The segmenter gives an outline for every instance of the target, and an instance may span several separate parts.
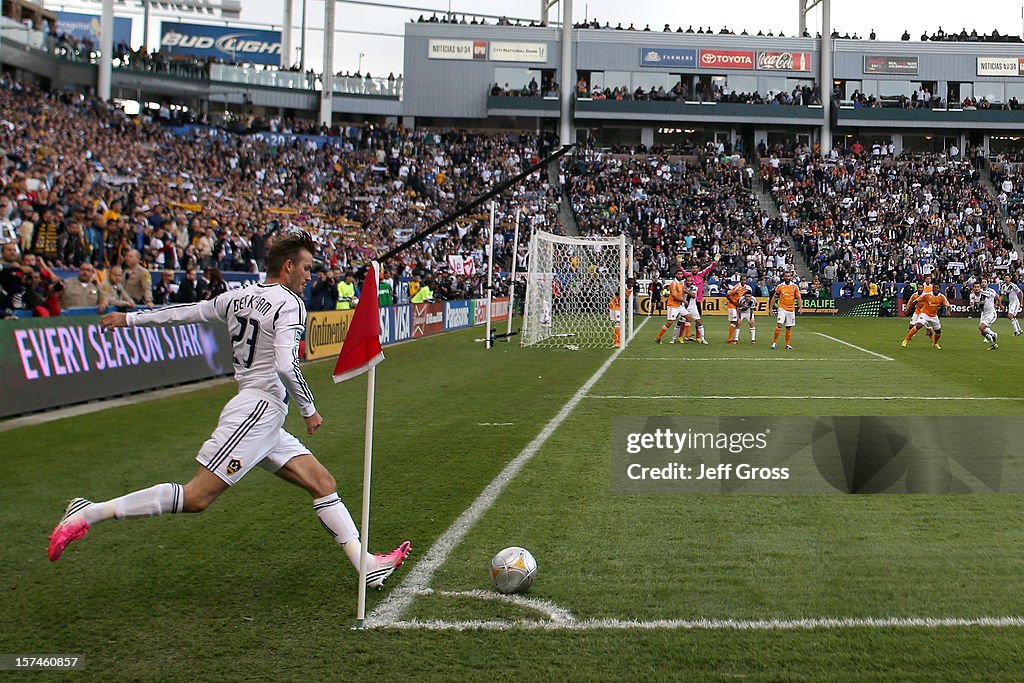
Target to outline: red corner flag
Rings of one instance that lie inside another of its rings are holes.
[[[379,264],[374,260],[371,264],[361,291],[361,295],[336,364],[333,375],[334,382],[338,383],[352,378],[366,372],[385,359],[380,344],[380,322],[378,304],[378,292]]]

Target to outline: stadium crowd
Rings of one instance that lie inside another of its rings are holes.
[[[569,186],[574,214],[581,234],[610,235],[625,231],[634,245],[635,275],[643,279],[669,278],[678,266],[703,268],[720,256],[719,276],[744,278],[749,282],[777,282],[781,274],[792,261],[782,223],[761,210],[752,188],[753,171],[738,154],[725,154],[718,145],[709,142],[692,162],[680,157],[595,153],[580,173],[570,176]]]
[[[962,284],[978,273],[1024,275],[1019,254],[1003,232],[998,202],[980,182],[980,172],[970,160],[950,159],[944,154],[890,157],[850,152],[848,156],[823,160],[809,155],[794,160],[793,164],[765,165],[762,176],[777,202],[783,220],[796,239],[811,270],[826,281],[873,282],[912,282],[927,274],[945,284]]]
[[[424,131],[366,124],[322,129],[287,119],[251,119],[233,132],[213,126],[176,129],[145,116],[130,118],[117,108],[71,92],[51,93],[5,78],[0,83],[0,230],[5,236],[1,306],[55,314],[87,294],[86,305],[150,305],[213,296],[227,287],[224,271],[260,272],[269,243],[282,229],[303,228],[314,232],[320,244],[314,309],[338,305],[337,286],[349,272],[526,168],[556,146],[552,135]],[[992,168],[1001,192],[994,198],[979,181],[979,150],[960,155],[895,156],[891,144],[859,145],[823,160],[799,143],[758,144],[762,180],[776,198],[781,215],[775,218],[760,208],[745,150],[718,143],[671,149],[638,147],[601,151],[588,139],[578,162],[536,173],[496,200],[495,259],[501,270],[524,265],[530,230],[563,231],[559,211],[571,209],[581,235],[627,233],[635,246],[638,277],[670,276],[676,265],[701,266],[720,256],[719,274],[771,285],[792,262],[786,233],[794,236],[813,273],[825,281],[870,279],[897,282],[932,273],[947,282],[963,282],[974,272],[1022,273],[1018,252],[1002,231],[1002,217],[1021,242],[1020,158],[1008,155]],[[462,298],[482,295],[488,214],[484,206],[383,264],[391,279],[424,283],[436,297]],[[511,253],[515,209],[523,212],[520,251]],[[283,140],[251,134],[261,129],[286,134]],[[320,133],[316,139],[286,137],[291,132]],[[62,281],[54,273],[62,270],[79,271]],[[97,284],[96,291],[74,282]]]
[[[103,278],[110,267],[124,264],[134,250],[144,265],[157,270],[198,271],[197,282],[217,277],[216,271],[260,271],[269,241],[283,228],[302,227],[316,232],[323,248],[317,256],[325,269],[350,270],[526,167],[551,145],[534,135],[449,133],[445,134],[370,125],[333,129],[323,145],[299,139],[275,145],[257,137],[201,127],[184,136],[143,118],[130,119],[117,108],[71,93],[49,93],[6,79],[0,82],[0,146],[5,154],[0,171],[0,226],[36,264],[44,289],[57,283],[46,274],[91,263]],[[478,214],[433,236],[385,265],[395,277],[435,279],[435,291],[453,297],[478,295],[482,290],[481,269],[486,217]],[[512,203],[528,212],[524,225],[557,230],[557,190],[544,174],[536,174],[500,200],[501,229],[496,254],[509,258]],[[464,255],[479,266],[460,275],[449,272],[446,256]],[[14,295],[8,292],[2,308],[12,308]],[[43,299],[55,300],[51,287]]]

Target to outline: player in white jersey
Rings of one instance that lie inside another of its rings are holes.
[[[1022,334],[1021,326],[1018,317],[1021,311],[1022,291],[1018,284],[1013,281],[1011,276],[1008,273],[1004,278],[1001,288],[1001,292],[1003,296],[1007,297],[1007,315],[1013,329],[1014,336],[1018,336]]]
[[[131,313],[109,313],[101,319],[104,330],[124,326],[211,321],[225,322],[231,337],[235,376],[240,391],[223,409],[216,429],[199,451],[197,472],[188,484],[163,483],[104,502],[92,502],[83,498],[72,499],[50,537],[49,558],[56,562],[68,544],[85,536],[93,525],[106,520],[148,517],[169,513],[200,512],[208,508],[216,498],[258,465],[307,490],[313,497],[313,507],[323,526],[342,548],[357,571],[362,551],[354,521],[337,493],[335,479],[301,442],[283,429],[290,397],[298,406],[310,436],[323,424],[299,365],[298,348],[307,318],[301,295],[310,279],[315,245],[307,233],[293,233],[275,239],[267,255],[267,281],[226,293],[211,300]],[[390,553],[368,556],[367,585],[378,589],[409,554],[410,542],[406,542]]]
[[[975,282],[969,299],[971,306],[980,311],[979,333],[990,345],[989,350],[998,349],[998,334],[991,328],[997,317],[996,292],[989,287],[989,282],[987,278]]]

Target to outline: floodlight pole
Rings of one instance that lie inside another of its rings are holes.
[[[109,101],[111,97],[112,63],[114,11],[113,6],[113,0],[103,0],[100,27],[100,55],[97,76],[97,96],[103,101]]]
[[[832,150],[831,112],[832,106],[832,46],[830,13],[831,5],[831,0],[822,0],[822,23],[820,53],[820,74],[819,79],[822,105],[823,121],[820,134],[820,153],[823,157],[829,155]]]
[[[336,3],[331,0],[325,3],[325,14],[323,71],[321,78],[322,91],[321,96],[319,117],[321,125],[330,128],[332,123],[333,107],[333,74],[335,19],[336,15]]]
[[[150,20],[151,0],[143,0],[143,45],[142,45],[144,53],[148,55],[149,51],[149,44],[148,39],[150,24]]]
[[[560,63],[561,78],[560,103],[560,123],[559,136],[561,145],[575,144],[573,114],[573,100],[575,92],[575,79],[572,63],[573,0],[560,0],[562,4],[562,19],[560,49],[561,58]]]
[[[280,65],[282,69],[287,69],[291,66],[289,63],[292,45],[292,35],[294,0],[284,0],[284,10],[281,47],[281,56]]]

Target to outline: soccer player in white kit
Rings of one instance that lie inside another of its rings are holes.
[[[1001,288],[1001,294],[1007,297],[1007,316],[1010,321],[1013,331],[1014,336],[1018,336],[1022,334],[1021,325],[1017,318],[1021,311],[1022,289],[1013,281],[1011,276],[1008,273],[1004,278]]]
[[[357,571],[362,550],[354,520],[337,493],[335,479],[299,440],[283,429],[290,397],[297,404],[309,435],[314,434],[323,422],[299,365],[298,345],[304,331],[306,312],[301,296],[311,276],[315,245],[308,233],[291,233],[275,239],[267,255],[267,281],[222,294],[212,300],[129,313],[109,313],[101,319],[103,328],[187,322],[220,321],[226,323],[231,338],[235,376],[240,391],[222,410],[217,428],[200,449],[196,458],[200,465],[188,484],[163,483],[100,503],[81,498],[72,499],[50,537],[49,560],[57,561],[68,544],[85,536],[93,525],[111,519],[130,519],[182,512],[200,512],[257,465],[308,491],[313,497],[313,507],[322,524],[344,551]],[[407,540],[392,552],[368,557],[367,586],[379,589],[409,553],[411,544]]]
[[[986,277],[974,283],[969,301],[972,306],[977,307],[980,311],[979,331],[984,339],[990,344],[989,350],[998,349],[998,334],[991,328],[997,317],[996,292],[989,287],[989,282]]]

